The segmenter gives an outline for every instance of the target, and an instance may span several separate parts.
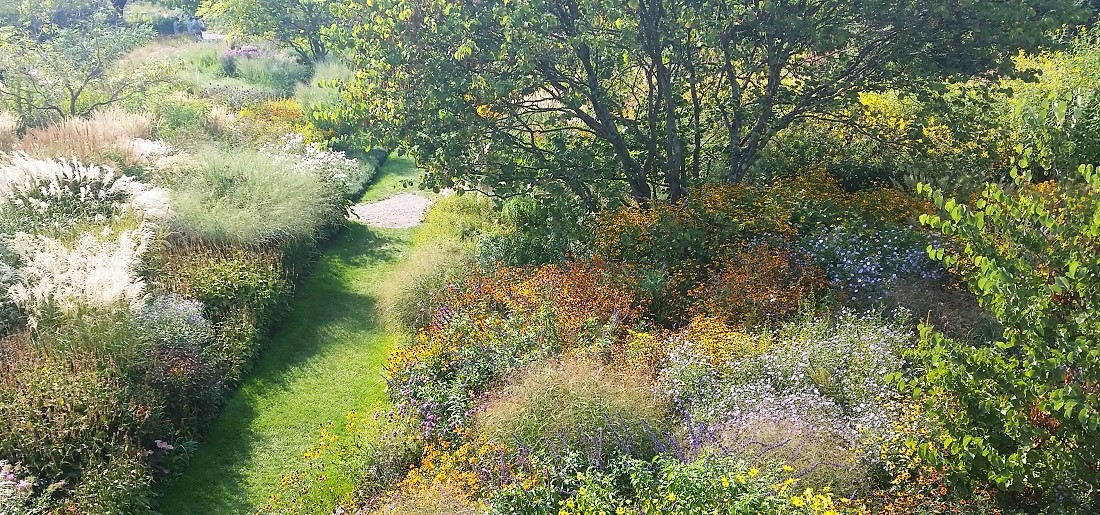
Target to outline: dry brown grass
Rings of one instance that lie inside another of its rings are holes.
[[[147,115],[130,113],[117,109],[109,109],[95,113],[91,118],[70,118],[56,124],[28,131],[16,148],[34,157],[45,159],[58,158],[79,160],[83,162],[109,162],[124,166],[132,166],[140,161],[141,156],[130,144],[136,138],[146,139],[150,137],[152,126],[151,120]]]
[[[11,151],[18,140],[17,131],[19,122],[17,118],[6,112],[0,111],[0,152],[6,153]]]

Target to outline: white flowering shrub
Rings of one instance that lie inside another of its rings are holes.
[[[323,149],[316,143],[306,143],[304,135],[297,133],[290,133],[283,136],[277,145],[266,145],[261,148],[262,152],[273,157],[276,161],[286,163],[298,170],[314,174],[339,185],[346,196],[351,197],[360,193],[375,174],[375,167],[360,163],[356,160],[347,157],[344,152]]]

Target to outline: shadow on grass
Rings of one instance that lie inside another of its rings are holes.
[[[361,394],[365,386],[341,384],[345,375],[363,384],[377,379],[358,376],[358,360],[377,351],[355,347],[379,343],[372,335],[381,330],[372,289],[382,267],[395,259],[408,240],[400,233],[374,230],[354,222],[336,238],[299,289],[286,319],[265,347],[255,366],[227,403],[216,424],[210,429],[186,472],[171,485],[159,509],[166,515],[185,514],[251,513],[257,509],[257,491],[272,491],[277,484],[279,471],[301,456],[300,441],[313,442],[318,426],[330,421],[332,408],[326,409],[328,402],[348,393]],[[319,391],[326,385],[342,390],[335,392]],[[335,379],[324,380],[323,375],[331,374]],[[331,370],[333,363],[344,370]],[[337,399],[345,403],[356,399]]]

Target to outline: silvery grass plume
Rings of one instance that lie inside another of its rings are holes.
[[[167,218],[170,214],[167,190],[149,186],[108,167],[86,165],[77,161],[36,159],[22,152],[18,152],[8,156],[7,162],[0,162],[0,206],[7,204],[18,209],[27,209],[44,215],[60,204],[80,204],[97,212],[112,211],[116,219],[133,215],[141,221],[150,223]],[[110,222],[104,219],[100,223]]]
[[[18,152],[0,166],[0,213],[16,222],[7,235],[0,233],[13,257],[16,280],[2,293],[25,313],[29,325],[33,328],[48,314],[73,314],[84,308],[113,308],[124,304],[135,310],[144,304],[145,284],[136,270],[154,238],[156,225],[171,215],[166,189],[151,187],[110,168],[85,165],[76,161],[39,160]]]
[[[44,313],[73,314],[83,308],[110,309],[125,303],[132,309],[139,309],[145,302],[145,282],[136,271],[153,238],[153,231],[143,228],[121,231],[114,237],[105,240],[94,234],[85,234],[69,245],[50,237],[20,233],[13,236],[10,245],[22,263],[19,269],[19,281],[8,289],[8,295],[28,316],[28,325],[35,328]]]

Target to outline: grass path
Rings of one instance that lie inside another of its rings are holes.
[[[350,228],[339,235],[318,262],[310,278],[302,284],[293,302],[291,313],[268,344],[252,372],[228,402],[216,425],[210,430],[184,475],[176,480],[162,500],[160,511],[166,515],[189,514],[247,514],[264,504],[282,476],[302,465],[302,453],[316,441],[319,425],[341,419],[346,412],[380,406],[386,402],[381,370],[396,337],[386,332],[376,309],[377,292],[409,246],[414,230],[376,229],[353,223]],[[394,185],[418,172],[408,159],[396,158],[386,163],[374,185],[365,196],[365,200],[375,200],[402,191]]]

